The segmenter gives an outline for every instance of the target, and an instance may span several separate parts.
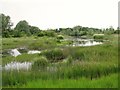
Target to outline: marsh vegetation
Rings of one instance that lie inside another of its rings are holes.
[[[1,67],[3,68],[2,71],[2,84],[3,88],[9,87],[20,88],[24,87],[27,88],[35,88],[33,87],[42,88],[116,88],[118,87],[117,82],[118,82],[117,75],[119,73],[118,64],[118,42],[119,44],[118,37],[118,32],[112,28],[105,30],[98,29],[79,26],[76,26],[72,28],[64,28],[45,30],[40,30],[39,28],[31,26],[25,21],[21,21],[15,26],[17,27],[13,30],[8,30],[5,28],[3,28],[2,49],[2,63]]]

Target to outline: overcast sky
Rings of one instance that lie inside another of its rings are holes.
[[[118,25],[118,1],[120,0],[0,0],[0,13],[5,13],[3,14],[8,15],[11,17],[11,21],[14,23],[14,27],[20,20],[27,20],[30,25],[37,26],[41,29],[55,28],[66,27],[72,27],[77,25],[89,27],[104,28],[108,28],[106,27],[113,26],[115,29]]]

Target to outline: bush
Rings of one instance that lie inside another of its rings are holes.
[[[87,32],[85,31],[80,31],[80,36],[88,35],[87,34]]]
[[[43,71],[48,64],[48,60],[44,57],[39,57],[41,58],[36,58],[33,65],[32,64],[32,69],[36,70],[40,70],[41,68]]]
[[[64,59],[65,57],[62,50],[60,49],[54,49],[52,50],[51,50],[43,52],[43,56],[44,54],[47,58],[48,59],[52,61],[53,62],[54,61],[58,61]]]
[[[94,34],[93,37],[95,39],[104,39],[104,34]]]
[[[2,31],[2,37],[9,38],[10,36],[9,32],[8,31],[4,31],[3,33]]]
[[[51,37],[55,37],[55,32],[53,31],[46,31],[45,34],[46,36]]]
[[[40,37],[46,36],[51,37],[55,37],[55,32],[53,31],[42,31],[40,32],[39,32],[37,36]]]
[[[57,39],[63,39],[65,38],[61,35],[59,35],[58,34]]]
[[[58,38],[57,43],[61,43],[61,42]]]
[[[43,37],[45,35],[44,32],[39,32],[37,36],[39,37]]]
[[[120,34],[120,30],[116,30],[115,29],[114,34]]]

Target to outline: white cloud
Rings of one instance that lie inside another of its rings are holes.
[[[30,25],[34,25],[39,27],[42,29],[52,28],[67,27],[72,27],[76,25],[101,28],[106,28],[110,26],[117,27],[118,17],[118,1],[120,0],[0,0],[0,6],[2,6],[2,8],[1,12],[5,14],[10,16],[12,21],[14,24],[15,25],[21,20],[26,20],[28,21]]]

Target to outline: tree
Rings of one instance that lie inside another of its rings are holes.
[[[120,32],[120,27],[117,27],[117,30],[114,31],[114,34],[119,34]]]
[[[55,37],[55,31],[51,30],[46,30],[48,31],[44,31],[46,36],[51,37]]]
[[[34,26],[29,26],[30,28],[30,33],[34,35],[37,35],[40,31],[40,29],[38,27]]]
[[[82,27],[80,26],[75,26],[74,28],[73,26],[73,30],[80,31],[82,30]]]
[[[5,16],[4,14],[0,14],[0,18],[1,22],[2,26],[1,24],[2,28],[1,26],[2,30],[2,36],[5,37],[9,37],[10,36],[9,33],[11,29],[11,26],[13,26],[13,23],[11,23],[10,16]]]
[[[109,28],[109,33],[112,34],[114,33],[114,29],[111,25]]]
[[[18,23],[15,28],[15,30],[18,30],[19,32],[23,32],[28,36],[30,36],[31,35],[30,30],[30,28],[27,21],[24,20],[19,22]]]
[[[21,37],[26,36],[25,32],[20,32],[17,30],[13,30],[12,35],[13,33],[13,37]]]
[[[45,33],[42,31],[37,34],[38,37],[42,37],[45,36]]]

